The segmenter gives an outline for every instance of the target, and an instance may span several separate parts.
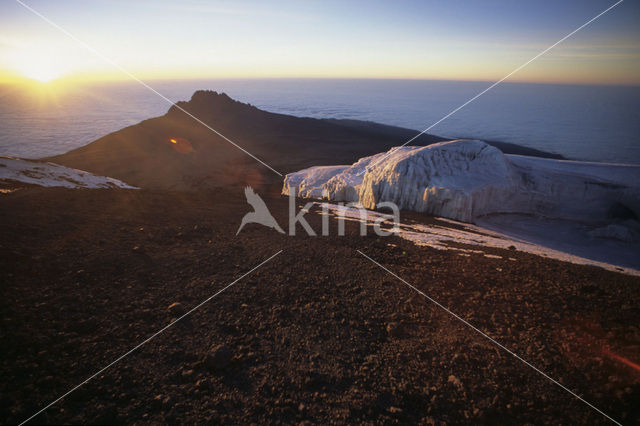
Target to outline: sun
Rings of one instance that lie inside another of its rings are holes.
[[[24,77],[44,83],[49,82],[62,76],[63,72],[61,61],[52,55],[40,52],[23,52],[12,59],[12,64],[16,73]]]
[[[23,73],[25,77],[44,83],[49,82],[61,76],[60,74],[51,70],[41,69],[39,70],[34,70],[30,72],[25,72]]]

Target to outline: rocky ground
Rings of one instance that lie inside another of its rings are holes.
[[[25,188],[0,195],[1,360],[0,423],[19,423],[281,249],[282,253],[33,419],[32,423],[241,423],[575,424],[610,423],[605,417],[495,345],[359,254],[359,249],[625,425],[639,422],[640,376],[637,365],[640,352],[640,278],[554,261],[514,251],[508,253],[515,261],[432,250],[393,237],[359,236],[357,224],[347,224],[347,236],[308,237],[300,229],[294,238],[251,224],[235,237],[241,217],[249,210],[240,187],[201,193]],[[282,227],[287,225],[287,201],[277,195],[277,187],[258,189]],[[320,230],[321,217],[307,215],[312,226]]]

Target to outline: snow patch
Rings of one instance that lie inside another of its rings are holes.
[[[594,229],[588,233],[592,237],[617,240],[627,242],[640,241],[640,224],[635,221],[624,221],[626,222],[613,223],[606,226]]]
[[[107,177],[94,175],[88,172],[66,167],[52,163],[43,162],[0,156],[0,182],[5,181],[17,181],[40,186],[49,187],[84,188],[109,188],[138,189],[119,180]]]
[[[424,246],[439,250],[444,250],[456,252],[462,256],[481,255],[487,258],[508,262],[518,261],[514,257],[501,256],[487,252],[485,248],[492,248],[508,250],[514,253],[519,251],[576,264],[597,266],[607,270],[640,276],[640,263],[637,259],[633,266],[625,266],[624,257],[615,252],[616,247],[625,252],[631,252],[628,246],[608,246],[607,250],[611,256],[602,260],[598,256],[599,252],[586,250],[578,243],[579,252],[572,253],[571,247],[564,247],[560,250],[540,244],[518,237],[511,233],[505,233],[479,226],[443,218],[434,218],[439,224],[411,224],[401,223],[393,229],[394,233],[400,237],[420,246]],[[343,205],[317,202],[316,204],[322,208],[326,207],[332,216],[346,220],[361,222],[373,225],[376,221],[393,225],[393,219],[387,215],[373,211],[347,207]],[[541,241],[546,241],[549,237],[542,237]],[[558,232],[555,228],[549,232]],[[362,211],[366,212],[362,218]],[[636,245],[634,250],[639,249]]]

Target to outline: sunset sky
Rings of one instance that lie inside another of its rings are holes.
[[[534,1],[493,0],[383,1],[278,1],[119,1],[23,0],[27,4],[101,53],[142,79],[241,77],[311,77],[410,78],[496,81],[611,5],[616,0]],[[512,77],[513,81],[620,84],[640,84],[640,2],[627,0],[565,42]],[[62,78],[80,80],[105,79],[124,79],[128,77],[13,0],[3,0],[0,4],[0,81],[11,82],[26,78],[45,80]]]

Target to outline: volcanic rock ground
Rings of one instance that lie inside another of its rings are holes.
[[[638,363],[640,343],[640,279],[595,268],[564,263],[519,252],[495,250],[504,260],[417,247],[396,237],[358,236],[358,224],[347,223],[347,236],[308,237],[299,226],[297,237],[286,236],[258,225],[249,225],[235,237],[241,217],[249,210],[240,187],[210,192],[186,192],[114,190],[76,190],[32,187],[0,195],[1,362],[0,423],[19,423],[178,317],[282,249],[282,253],[33,419],[34,423],[162,424],[166,423],[303,424],[314,423],[527,424],[607,424],[608,420],[357,253],[362,251],[625,425],[639,422],[640,374],[628,361]],[[277,195],[277,188],[256,188],[282,226],[287,224],[287,200]],[[320,230],[320,215],[306,215],[311,225]]]

